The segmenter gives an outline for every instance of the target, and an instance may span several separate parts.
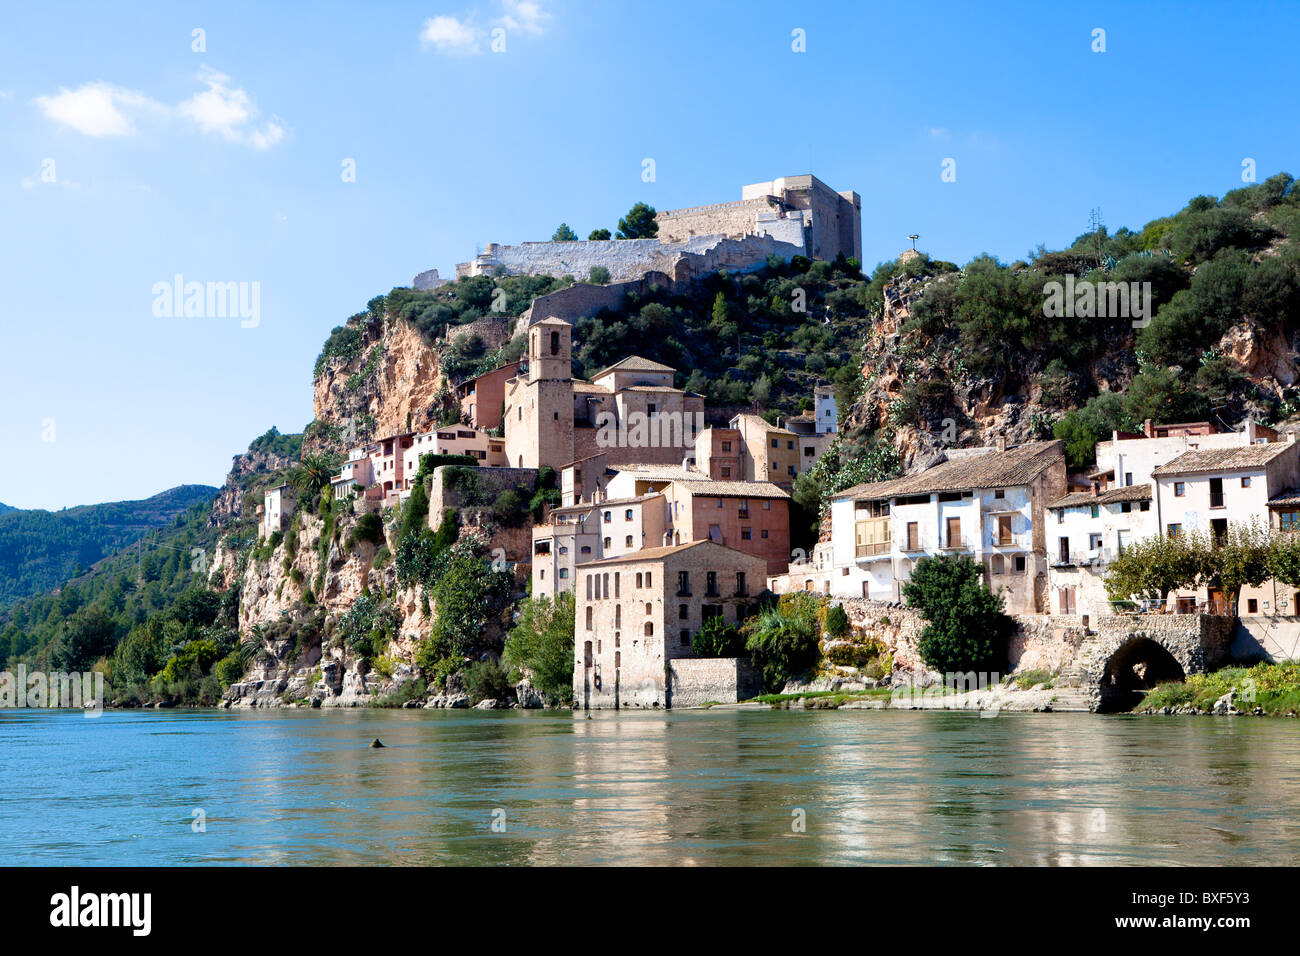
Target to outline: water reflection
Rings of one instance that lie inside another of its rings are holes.
[[[1165,718],[906,712],[716,712],[568,713],[420,712],[112,713],[92,722],[75,715],[26,712],[0,714],[0,771],[20,782],[0,804],[0,842],[10,863],[615,864],[887,864],[1028,865],[1297,863],[1300,859],[1300,733],[1286,720]],[[196,833],[194,811],[203,813],[206,828]],[[365,746],[378,736],[386,748]]]

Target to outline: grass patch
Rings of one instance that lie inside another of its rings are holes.
[[[814,691],[801,693],[779,694],[762,694],[748,701],[767,704],[779,708],[792,702],[806,699],[819,701],[818,709],[834,709],[847,701],[878,698],[888,698],[892,692],[887,688],[874,688],[858,691]]]
[[[1011,678],[1019,690],[1027,690],[1039,685],[1044,685],[1045,690],[1053,688],[1057,676],[1055,672],[1045,669],[1035,669],[1016,674]]]
[[[1191,706],[1208,711],[1218,699],[1231,691],[1235,692],[1234,703],[1238,709],[1249,712],[1258,707],[1269,717],[1300,713],[1300,662],[1288,661],[1275,664],[1262,663],[1251,667],[1230,666],[1210,673],[1193,675],[1184,682],[1172,682],[1159,685],[1148,692],[1136,709],[1141,710]]]

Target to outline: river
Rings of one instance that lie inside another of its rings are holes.
[[[71,711],[0,712],[0,842],[6,864],[166,865],[171,864],[730,864],[1185,865],[1300,863],[1300,722],[1286,719],[1161,717],[900,711],[806,712],[735,710],[614,713],[438,711],[124,711],[90,719]]]

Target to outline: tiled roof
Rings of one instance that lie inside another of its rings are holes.
[[[795,433],[783,428],[770,424],[760,416],[750,413],[742,413],[733,417],[732,422],[739,420],[746,420],[761,429],[771,432],[783,433],[794,437]]]
[[[684,544],[643,549],[612,558],[604,559],[582,565],[583,570],[591,568],[616,564],[660,560],[690,549],[707,545],[748,558],[754,558],[754,556],[706,539],[702,539]],[[755,560],[763,561],[762,557]]]
[[[628,472],[644,480],[679,481],[683,480],[704,481],[709,480],[707,475],[698,470],[685,468],[679,465],[635,464],[630,463],[613,465],[612,470],[619,472]]]
[[[1269,500],[1268,503],[1269,507],[1276,507],[1300,505],[1300,488],[1288,488]]]
[[[1164,476],[1251,469],[1260,468],[1279,456],[1296,448],[1295,442],[1273,442],[1262,444],[1255,444],[1226,448],[1212,448],[1187,451],[1152,471],[1152,476]]]
[[[1090,492],[1074,492],[1050,503],[1047,508],[1060,508],[1082,506],[1096,504],[1100,505],[1136,501],[1151,500],[1151,484],[1124,486],[1100,492],[1095,496]]]
[[[916,474],[886,481],[862,484],[845,490],[834,496],[834,500],[873,500],[907,495],[1020,486],[1028,484],[1055,462],[1063,462],[1063,441],[1031,442],[1000,453],[992,449],[956,454],[944,461]]]
[[[595,393],[608,395],[612,393],[607,387],[577,380],[573,380],[573,389],[575,393]]]
[[[620,392],[641,392],[664,393],[673,393],[686,394],[683,390],[667,386],[643,385],[638,384],[619,389]]]
[[[593,379],[601,377],[613,371],[637,371],[676,372],[674,368],[637,356],[629,356],[591,376]]]
[[[772,498],[789,499],[790,495],[772,482],[731,481],[703,479],[681,480],[674,482],[686,488],[694,496]]]

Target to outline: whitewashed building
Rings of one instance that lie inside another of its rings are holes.
[[[1066,469],[1062,441],[1046,441],[1021,445],[949,450],[927,469],[901,479],[858,485],[832,498],[830,547],[819,546],[811,561],[794,565],[787,574],[768,578],[772,591],[817,590],[835,596],[902,601],[902,588],[919,558],[942,554],[967,555],[984,567],[989,587],[1002,594],[1009,614],[1046,611],[1047,573],[1045,522],[1046,504],[1063,496],[1066,488]]]

